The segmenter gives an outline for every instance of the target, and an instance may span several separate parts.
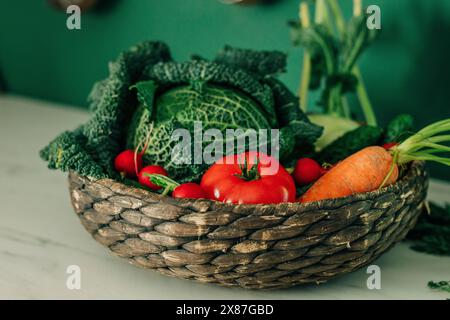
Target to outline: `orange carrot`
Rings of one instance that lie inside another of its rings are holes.
[[[398,166],[415,160],[424,161],[432,161],[450,166],[450,158],[438,155],[441,153],[450,153],[450,147],[439,143],[450,141],[450,134],[441,134],[450,131],[450,118],[431,124],[407,139],[402,143],[387,150],[381,147],[375,146],[365,148],[343,160],[330,170],[318,180],[314,184],[298,201],[303,202],[309,202],[343,197],[358,193],[368,192],[376,190],[381,187],[395,183],[397,181],[399,174]]]
[[[394,183],[398,177],[398,168],[392,155],[382,147],[372,146],[361,150],[342,161],[335,166],[317,181],[299,200],[301,202],[307,202],[344,197],[357,193],[368,192],[378,189],[382,184],[387,185]],[[383,180],[388,177],[386,181]]]

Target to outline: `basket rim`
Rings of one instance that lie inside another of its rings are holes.
[[[297,209],[303,211],[330,209],[343,206],[355,202],[374,199],[379,197],[386,193],[399,191],[402,185],[406,185],[410,181],[425,167],[425,162],[421,161],[413,161],[407,169],[406,174],[394,184],[385,187],[381,189],[369,192],[355,194],[350,196],[332,199],[328,199],[305,203],[293,202],[285,202],[277,204],[231,204],[209,199],[188,199],[174,198],[170,196],[156,193],[137,187],[126,185],[128,190],[127,194],[131,194],[135,192],[139,198],[150,197],[168,203],[176,205],[185,206],[196,203],[201,202],[215,207],[216,210],[225,209],[238,208],[244,211],[260,208],[271,208],[275,210],[289,206],[290,209]],[[124,185],[122,182],[109,178],[103,178],[99,179],[85,176],[91,183],[100,183],[104,186],[113,183]],[[69,174],[74,174],[78,176],[83,176],[71,170]]]

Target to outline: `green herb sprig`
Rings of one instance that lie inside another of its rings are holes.
[[[429,281],[428,283],[428,287],[431,289],[439,290],[443,291],[448,292],[450,293],[450,281],[441,281],[437,282]]]
[[[362,11],[362,0],[354,0],[354,9],[353,16],[349,21],[345,21],[337,0],[315,0],[315,19],[311,23],[308,1],[301,1],[299,12],[299,21],[290,22],[293,44],[303,46],[305,50],[299,93],[301,107],[306,111],[308,96],[308,91],[323,88],[320,104],[323,108],[325,113],[331,114],[350,119],[352,117],[346,94],[351,93],[356,93],[367,124],[373,126],[378,124],[359,69],[356,63],[364,50],[377,36],[379,30],[369,30],[366,25],[367,17]]]
[[[175,188],[179,186],[180,184],[174,180],[164,175],[158,174],[145,174],[143,175],[149,177],[150,181],[154,184],[163,188],[162,195],[166,195],[170,192],[172,192]]]
[[[450,256],[450,203],[442,207],[434,203],[430,202],[429,208],[430,210],[430,214],[423,214],[420,218],[414,229],[408,234],[407,239],[412,240],[413,244],[411,248],[413,250],[430,254]]]

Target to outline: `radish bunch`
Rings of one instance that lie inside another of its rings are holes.
[[[198,184],[192,183],[179,184],[169,178],[166,170],[162,166],[156,165],[150,165],[143,167],[143,155],[144,151],[138,152],[130,149],[126,149],[117,155],[114,161],[115,170],[124,178],[128,178],[133,179],[137,177],[139,183],[144,186],[152,190],[157,191],[162,189],[164,184],[164,193],[172,191],[172,197],[177,198],[191,198],[195,199],[202,198],[207,198],[205,191]],[[155,184],[151,179],[156,176],[163,180],[163,184]],[[167,176],[167,179],[162,178]]]

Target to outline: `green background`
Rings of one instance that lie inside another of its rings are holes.
[[[216,0],[109,0],[107,6],[82,14],[82,30],[71,31],[66,28],[66,13],[54,10],[45,0],[29,0],[25,1],[0,1],[0,67],[1,75],[9,92],[86,107],[86,97],[93,83],[107,75],[107,62],[115,58],[120,51],[144,39],[163,40],[170,45],[174,57],[179,60],[188,59],[191,53],[197,53],[209,58],[225,44],[255,49],[277,49],[289,53],[288,72],[281,77],[294,91],[298,86],[302,55],[302,50],[291,46],[286,21],[297,17],[298,0],[284,0],[274,1],[270,4],[247,6],[223,4]],[[407,112],[414,115],[419,126],[450,116],[449,98],[450,94],[450,0],[365,0],[365,5],[376,4],[381,7],[382,19],[382,34],[377,43],[368,50],[359,62],[373,103],[382,125],[395,114]],[[450,179],[450,169],[433,166],[432,173],[439,178]],[[351,14],[351,0],[343,0],[342,4],[346,13]]]

